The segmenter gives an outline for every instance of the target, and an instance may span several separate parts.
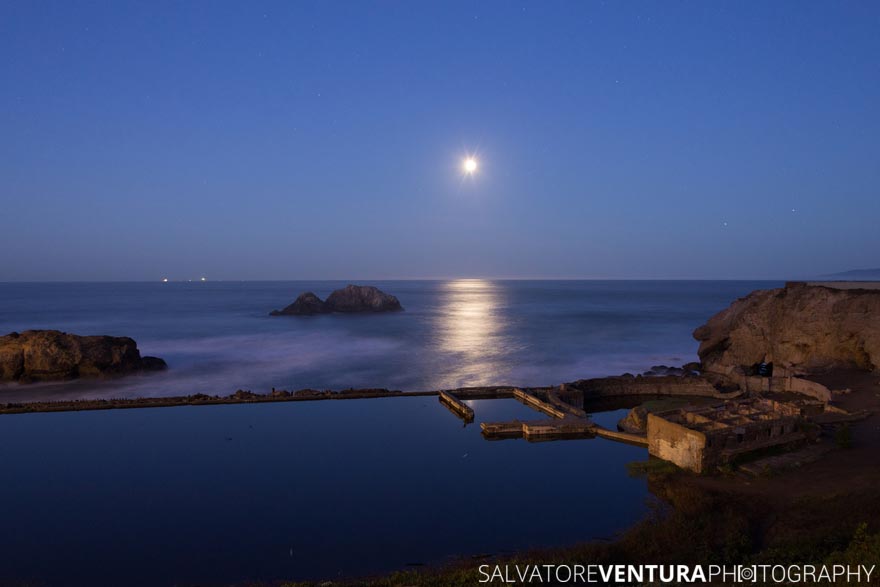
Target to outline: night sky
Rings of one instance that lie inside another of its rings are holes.
[[[880,266],[880,5],[876,2],[207,2],[98,2],[1,0],[0,22],[0,280],[348,279],[480,277],[543,278],[785,278]],[[472,176],[462,174],[462,160],[475,154],[480,166]]]

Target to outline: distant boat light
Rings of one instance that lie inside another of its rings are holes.
[[[168,278],[163,278],[162,281],[163,282],[167,283],[169,281]]]

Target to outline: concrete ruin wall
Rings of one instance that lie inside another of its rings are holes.
[[[695,410],[675,410],[647,415],[647,435],[650,454],[670,461],[681,467],[700,473],[753,452],[781,445],[804,441],[802,407],[769,399],[754,399],[741,402],[731,401],[723,408],[714,407]]]
[[[729,394],[720,393],[716,387],[707,379],[700,377],[661,376],[657,377],[627,377],[623,376],[580,380],[566,385],[584,392],[586,398],[621,396],[652,395],[687,396],[731,397]]]
[[[737,378],[734,374],[733,379],[738,381],[741,387],[748,392],[782,392],[803,394],[825,402],[831,401],[832,393],[829,389],[820,383],[792,376],[775,376],[771,378],[756,376],[741,375]]]
[[[681,425],[649,413],[647,433],[649,454],[671,462],[682,468],[699,473],[703,472],[703,458],[706,441],[705,435]]]
[[[810,396],[822,401],[827,402],[831,401],[832,397],[832,392],[825,386],[816,382],[804,379],[794,377],[790,377],[786,379],[786,391],[799,393]]]
[[[775,420],[761,421],[732,428],[707,432],[706,447],[703,454],[704,465],[707,469],[713,466],[718,465],[750,452],[788,443],[795,439],[801,428],[799,417],[785,416]]]

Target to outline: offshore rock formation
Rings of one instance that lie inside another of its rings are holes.
[[[840,289],[791,282],[781,289],[755,291],[714,316],[704,325],[696,329],[693,335],[701,343],[698,351],[704,371],[729,375],[739,368],[749,368],[757,363],[766,362],[799,373],[839,368],[877,369],[880,364],[880,289]]]
[[[54,330],[29,330],[21,333],[13,332],[0,338],[0,381],[13,381],[22,383],[92,377],[109,377],[165,369],[167,365],[164,360],[154,357],[141,357],[135,341],[127,337],[97,336],[79,336]]]
[[[330,311],[324,302],[318,296],[311,292],[305,292],[298,297],[293,303],[281,310],[275,310],[270,313],[271,316],[288,315],[310,315],[323,313],[327,313]]]
[[[300,295],[293,303],[281,310],[273,311],[269,314],[273,316],[288,315],[310,315],[335,312],[348,313],[361,313],[399,311],[404,310],[396,297],[371,286],[359,286],[350,284],[344,288],[336,290],[329,295],[326,301],[322,301],[313,292],[307,292]]]
[[[371,286],[364,286],[348,285],[344,288],[334,291],[328,297],[325,303],[334,312],[374,312],[399,311],[403,309],[400,303],[396,297]]]

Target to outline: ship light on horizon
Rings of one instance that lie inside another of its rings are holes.
[[[162,281],[163,283],[167,283],[169,281],[167,277],[165,278],[163,278]]]

